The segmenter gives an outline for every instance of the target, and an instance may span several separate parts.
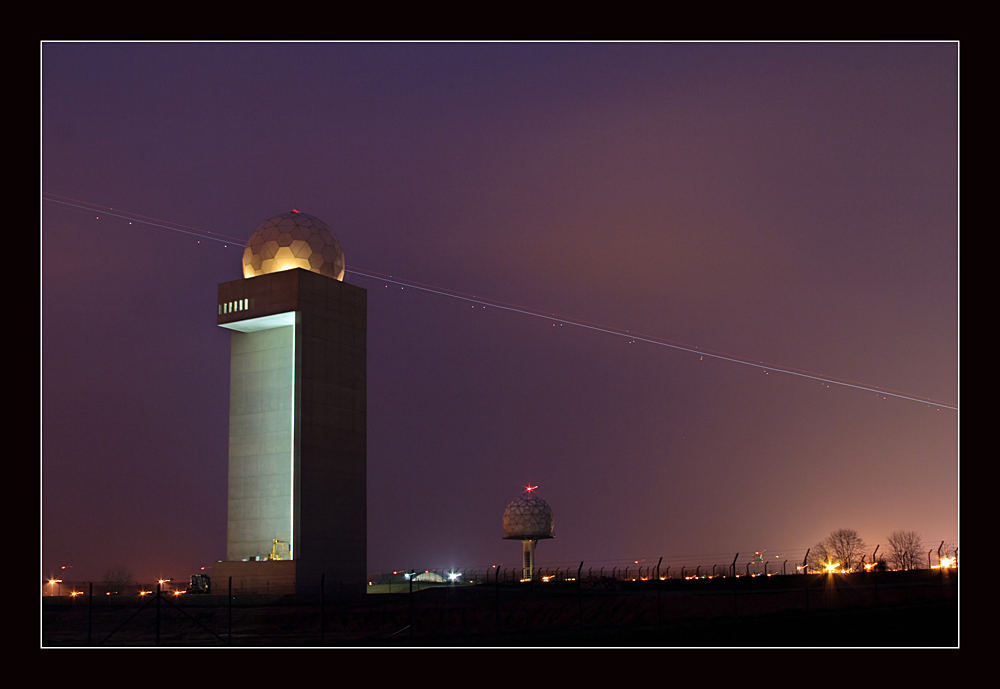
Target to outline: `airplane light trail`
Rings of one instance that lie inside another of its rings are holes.
[[[226,245],[235,244],[242,247],[244,243],[242,239],[226,236],[206,230],[195,228],[170,221],[159,220],[145,216],[91,203],[52,194],[44,193],[42,200],[122,219],[158,228],[189,235],[221,243]]]
[[[835,385],[875,393],[882,396],[920,403],[958,412],[957,404],[950,404],[882,388],[872,385],[838,379],[828,376],[764,363],[635,334],[629,329],[623,330],[575,319],[571,319],[493,300],[469,295],[439,287],[427,285],[361,268],[346,266],[345,272],[375,280],[492,308],[500,309],[532,317],[549,320],[555,324],[573,326],[629,339],[631,343],[642,342],[762,370],[765,374],[778,373],[809,379],[829,385]],[[213,232],[144,216],[48,193],[43,193],[43,200],[91,212],[95,212],[158,228],[185,234],[228,245],[243,246],[243,240]]]
[[[552,321],[558,323],[587,329],[673,349],[733,363],[758,368],[767,373],[782,373],[840,386],[848,387],[956,411],[957,406],[864,384],[845,381],[822,375],[752,361],[688,346],[681,345],[654,338],[637,335],[630,330],[620,330],[509,305],[477,297],[466,296],[439,288],[431,287],[366,270],[348,267],[345,272],[439,295]]]

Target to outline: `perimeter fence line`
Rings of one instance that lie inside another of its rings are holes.
[[[207,595],[178,595],[160,588],[147,596],[100,596],[90,584],[84,596],[52,596],[43,603],[42,646],[323,646],[446,643],[507,643],[512,640],[595,633],[614,640],[618,634],[632,634],[640,640],[668,632],[683,641],[680,630],[693,628],[711,641],[711,629],[735,629],[740,620],[785,619],[770,626],[772,638],[795,638],[793,630],[803,623],[802,615],[812,615],[825,624],[831,611],[914,609],[931,604],[938,623],[942,606],[957,602],[957,569],[857,573],[683,578],[586,580],[581,561],[574,577],[509,581],[501,575],[477,585],[410,581],[381,595],[345,595],[345,588],[320,578],[318,596],[236,594],[230,580]]]
[[[721,577],[750,577],[816,573],[823,573],[829,570],[809,559],[811,547],[783,550],[757,550],[666,558],[662,557],[623,558],[574,562],[560,562],[535,565],[532,578],[544,581],[605,580],[625,581],[716,578]],[[412,576],[422,583],[441,583],[456,582],[483,583],[499,579],[507,584],[522,581],[523,567],[519,564],[481,563],[465,567],[402,568],[370,575],[369,585],[382,585],[408,581]],[[958,548],[945,549],[943,540],[940,547],[928,549],[925,557],[915,558],[916,566],[907,569],[938,569],[944,560],[948,560],[947,567],[958,568]],[[866,552],[850,571],[893,570],[884,553],[879,554],[879,544],[870,553]]]

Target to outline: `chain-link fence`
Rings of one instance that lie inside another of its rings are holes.
[[[81,595],[49,595],[42,600],[42,646],[191,646],[552,645],[789,646],[862,645],[954,645],[957,641],[957,569],[837,574],[664,577],[633,562],[614,577],[600,579],[600,567],[588,573],[580,564],[569,572],[559,568],[524,583],[492,568],[462,582],[413,581],[384,592],[350,596],[323,595],[316,597],[176,593],[162,589],[144,595],[101,592],[101,586],[84,586]]]

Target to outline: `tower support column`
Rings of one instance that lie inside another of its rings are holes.
[[[322,581],[333,592],[364,592],[366,581],[366,293],[363,289],[314,272],[296,268],[220,284],[218,325],[232,331],[230,410],[227,561],[246,570],[273,558],[291,563],[281,568],[283,578],[294,577],[295,593],[319,594]],[[273,568],[255,567],[270,576]]]
[[[523,549],[523,574],[522,579],[529,580],[533,579],[534,561],[535,546],[538,540],[532,539],[527,539],[522,541]]]

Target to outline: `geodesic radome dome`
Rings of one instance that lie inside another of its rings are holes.
[[[554,520],[551,508],[545,501],[529,492],[525,492],[507,505],[503,514],[504,539],[541,539],[554,537]]]
[[[340,243],[323,221],[313,216],[294,210],[270,218],[259,225],[251,236],[243,253],[243,270],[245,278],[296,268],[302,268],[342,281],[345,268],[345,259]]]

